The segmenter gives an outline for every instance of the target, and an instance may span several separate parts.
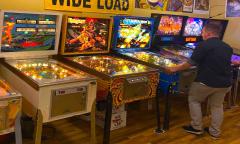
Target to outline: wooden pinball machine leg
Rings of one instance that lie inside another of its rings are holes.
[[[96,111],[96,99],[95,99],[92,105],[91,112],[91,131],[90,142],[91,144],[95,144],[96,142],[96,115],[95,117]]]
[[[171,109],[170,102],[170,96],[172,95],[173,91],[173,84],[171,83],[168,87],[168,91],[166,95],[165,93],[166,98],[165,103],[165,108],[164,119],[163,126],[163,130],[168,130],[169,128],[170,110]]]
[[[43,117],[41,112],[38,108],[36,115],[35,122],[34,137],[34,142],[35,140],[34,144],[41,144],[42,131],[43,123]]]
[[[17,115],[15,122],[15,140],[16,144],[22,144],[22,138],[21,123],[21,114],[20,111]]]
[[[225,108],[230,109],[232,104],[232,100],[233,92],[232,93],[233,89],[232,88],[229,92],[228,94],[227,92],[227,107]]]
[[[157,125],[157,129],[156,127],[155,132],[158,134],[166,132],[161,128],[160,113],[160,105],[159,107],[160,103],[159,105],[160,101],[160,91],[159,84],[156,89],[156,111]]]
[[[104,127],[103,140],[103,144],[109,144],[110,142],[110,133],[111,123],[112,107],[112,95],[111,91],[109,91],[107,96],[106,103],[106,107],[105,120]]]
[[[238,90],[239,76],[239,67],[237,67],[236,70],[236,77],[234,82],[234,86],[233,91],[234,89],[233,94],[233,101],[232,99],[233,103],[233,106],[236,106],[237,102],[237,96]]]
[[[234,94],[234,106],[236,106],[237,105],[239,100],[238,95],[238,84],[239,86],[238,82],[239,84],[239,80],[238,78],[235,85]]]

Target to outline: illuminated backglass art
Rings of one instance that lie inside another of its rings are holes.
[[[202,31],[204,22],[202,19],[198,18],[188,18],[184,29],[184,32],[183,36],[201,36]]]
[[[240,56],[238,55],[233,54],[231,58],[232,63],[234,61],[240,62]]]
[[[2,37],[1,44],[2,44],[1,49],[2,52],[8,52],[29,51],[54,50],[55,42],[56,26],[56,22],[57,16],[55,15],[33,14],[5,12],[4,14],[3,23]]]
[[[110,23],[110,19],[92,18],[72,17],[68,17],[67,20],[67,24],[66,37],[65,42],[64,53],[73,53],[94,52],[100,52],[107,51],[108,49],[109,28]]]
[[[153,26],[153,19],[137,18],[126,17],[122,17],[121,19],[120,17],[120,21],[119,25],[117,25],[118,28],[117,33],[116,48],[122,48],[120,49],[129,48],[149,48],[150,46],[152,34]]]
[[[159,35],[179,35],[181,31],[183,19],[183,17],[179,16],[173,16],[163,15],[160,20],[157,32],[156,34]]]

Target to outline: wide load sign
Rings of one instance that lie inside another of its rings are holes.
[[[133,8],[133,0],[45,0],[45,9],[54,10],[70,11],[81,12],[88,12],[107,13],[124,14],[128,14],[132,12]]]

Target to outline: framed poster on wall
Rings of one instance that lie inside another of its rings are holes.
[[[162,1],[158,0],[135,0],[135,8],[146,9],[151,9],[163,11],[167,11],[168,1],[169,0],[160,0]]]
[[[240,0],[226,0],[226,17],[240,17]]]
[[[209,0],[194,0],[194,4],[193,13],[204,14],[209,14],[209,6],[210,8],[209,4]]]
[[[193,6],[194,0],[183,0],[183,12],[193,12]]]
[[[183,4],[182,0],[135,0],[135,8],[148,9],[150,9],[162,11],[178,11],[178,12],[182,11],[182,8]]]
[[[171,11],[182,12],[182,7],[183,9],[182,5],[183,7],[183,0],[169,0],[168,4],[167,11]]]

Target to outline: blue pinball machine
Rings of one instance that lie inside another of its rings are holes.
[[[156,33],[159,33],[154,31],[154,18],[141,17],[121,16],[115,16],[114,19],[114,24],[112,44],[112,51],[117,55],[124,58],[158,69],[160,73],[160,77],[159,90],[166,98],[165,105],[164,124],[163,129],[167,130],[169,127],[169,114],[170,112],[169,97],[174,91],[178,91],[178,87],[179,75],[178,73],[169,75],[165,72],[166,68],[171,67],[184,62],[188,59],[171,53],[167,51],[159,51],[156,46],[154,42],[156,41]],[[168,36],[161,38],[169,43],[169,44],[177,39],[181,43],[180,35],[182,30],[182,25],[186,18],[182,16],[164,15],[162,19],[165,31],[167,31],[162,33]],[[164,23],[172,24],[174,26],[168,26]],[[160,25],[158,29],[163,29]],[[155,41],[152,41],[154,36]]]

